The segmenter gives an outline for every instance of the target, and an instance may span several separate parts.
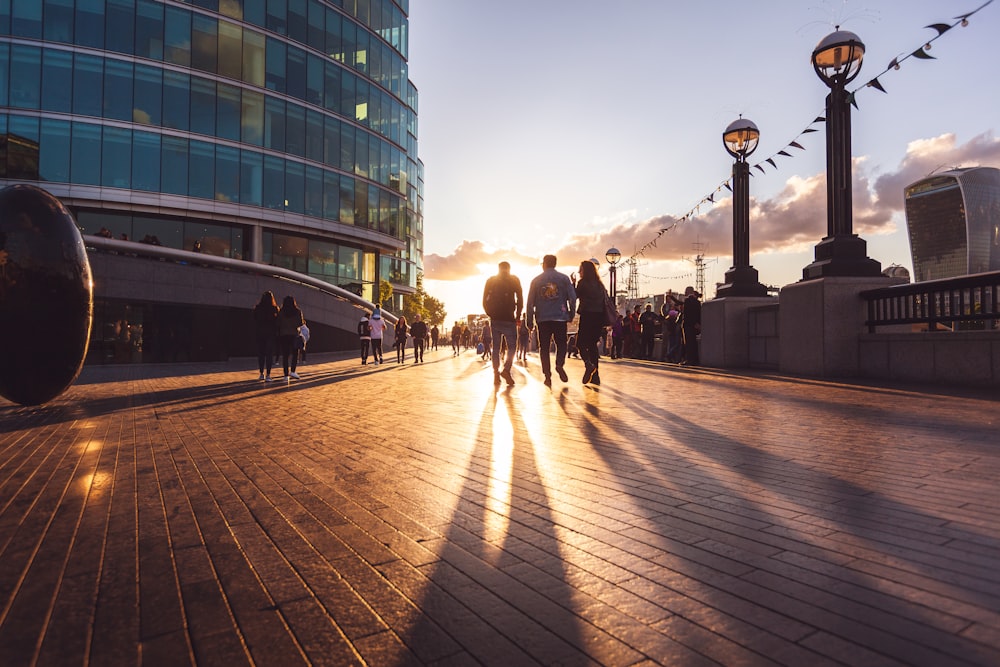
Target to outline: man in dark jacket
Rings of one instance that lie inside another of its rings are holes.
[[[492,345],[492,361],[494,372],[494,384],[498,386],[502,377],[509,385],[515,384],[511,372],[516,346],[516,323],[522,314],[523,304],[523,294],[521,284],[518,278],[510,273],[509,262],[503,261],[498,264],[498,274],[488,279],[485,286],[483,296],[483,307],[490,320],[493,334]],[[503,371],[500,371],[500,350],[504,339],[506,343],[506,352]]]
[[[687,365],[700,366],[699,346],[697,338],[701,331],[701,308],[700,295],[693,287],[689,286],[685,290],[685,298],[683,304],[683,312],[681,324],[684,344],[684,360],[681,365]]]
[[[657,314],[653,312],[651,304],[646,304],[644,312],[639,316],[639,322],[641,329],[641,351],[639,356],[644,359],[652,360],[655,341],[655,334],[659,328],[660,324]]]

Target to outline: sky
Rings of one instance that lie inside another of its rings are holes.
[[[960,166],[1000,166],[1000,82],[993,53],[1000,34],[1000,3],[983,0],[759,0],[755,2],[726,0],[413,0],[410,4],[410,78],[419,90],[419,154],[424,163],[424,271],[426,292],[444,302],[450,321],[481,312],[482,287],[504,259],[527,288],[545,254],[557,254],[560,270],[569,274],[584,260],[596,256],[606,277],[605,250],[616,246],[622,254],[617,283],[624,290],[629,270],[624,260],[635,259],[637,294],[647,296],[695,284],[696,257],[701,256],[708,299],[732,263],[732,205],[727,188],[733,162],[720,140],[724,128],[742,115],[756,123],[761,133],[751,177],[750,261],[764,283],[778,287],[799,281],[826,229],[825,124],[820,122],[828,89],[810,66],[812,48],[838,25],[857,34],[867,47],[861,71],[847,89],[857,91],[852,120],[854,231],[867,241],[870,258],[912,269],[903,205],[903,187],[934,172]],[[976,11],[967,23],[941,33],[927,25],[957,23],[957,17]],[[886,92],[864,85],[875,78]],[[932,58],[906,57],[918,50]]]

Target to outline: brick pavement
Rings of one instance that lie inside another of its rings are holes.
[[[292,665],[296,664],[445,665],[999,665],[1000,657],[1000,465],[995,394],[876,386],[672,367],[636,361],[605,362],[600,389],[580,385],[581,363],[570,361],[571,383],[544,387],[535,357],[515,371],[516,387],[494,391],[491,372],[471,351],[457,357],[442,348],[421,365],[362,367],[356,360],[314,355],[293,385],[259,383],[251,360],[200,366],[90,368],[64,395],[43,408],[23,408],[0,400],[0,665]]]

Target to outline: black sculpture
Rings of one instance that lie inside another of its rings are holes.
[[[23,405],[40,405],[60,395],[78,376],[87,353],[93,314],[93,288],[90,266],[82,239],[73,216],[58,199],[42,189],[29,185],[13,185],[0,190],[0,350],[4,356],[0,366],[0,396]]]

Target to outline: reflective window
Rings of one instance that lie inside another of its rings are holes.
[[[287,106],[286,121],[286,134],[284,151],[297,156],[305,156],[305,111],[301,106],[290,104]]]
[[[304,166],[302,163],[287,161],[285,167],[285,206],[288,211],[295,213],[304,213]]]
[[[312,110],[308,110],[306,114],[306,136],[305,140],[306,156],[308,159],[320,162],[324,161],[324,118],[322,114]]]
[[[100,185],[101,127],[93,124],[78,122],[73,122],[72,127],[71,173],[71,181],[77,184]]]
[[[266,39],[262,34],[249,30],[245,30],[243,36],[242,73],[242,80],[254,86],[265,87],[265,49]]]
[[[135,55],[156,60],[162,60],[164,53],[164,4],[152,0],[138,0],[136,8],[135,41]]]
[[[127,54],[132,54],[134,49],[133,38],[135,19],[135,0],[106,0],[106,26],[105,49]]]
[[[265,0],[242,0],[243,20],[258,26],[264,27],[266,23],[265,14]]]
[[[323,217],[329,220],[338,220],[340,212],[340,179],[338,175],[332,172],[326,171],[324,175],[323,210]]]
[[[9,102],[9,81],[10,51],[9,44],[5,43],[0,43],[0,106],[8,106]]]
[[[287,0],[268,0],[266,3],[266,28],[274,32],[282,35],[287,34]]]
[[[264,155],[263,187],[263,206],[270,209],[284,210],[285,206],[284,185],[284,160],[270,155]]]
[[[72,110],[72,72],[73,56],[71,52],[46,49],[43,54],[42,81],[42,96],[41,105],[44,110],[68,113]]]
[[[241,104],[241,138],[243,142],[259,146],[263,144],[264,128],[264,98],[263,94],[243,89]]]
[[[39,109],[41,88],[40,83],[41,75],[41,51],[37,47],[14,44],[11,48],[10,73],[10,105],[22,108]]]
[[[138,190],[153,192],[158,192],[160,187],[161,136],[155,133],[136,130],[133,134],[132,188]]]
[[[340,206],[339,221],[345,224],[355,224],[354,209],[354,178],[340,177]]]
[[[100,116],[103,97],[103,60],[99,57],[78,53],[74,57],[73,113],[79,115]]]
[[[227,257],[232,257],[232,247],[231,228],[225,225],[211,224],[199,221],[199,222],[188,221],[184,223],[183,231],[184,235],[182,248],[186,250],[192,250],[196,248],[200,252],[216,256]]]
[[[191,80],[191,91],[190,128],[192,132],[208,135],[214,135],[216,128],[216,85],[213,81],[194,76]]]
[[[265,101],[264,138],[264,146],[276,150],[283,151],[285,146],[285,105],[284,101],[268,97]]]
[[[340,128],[340,139],[341,149],[339,165],[340,169],[353,173],[354,169],[355,137],[355,128],[343,122]]]
[[[163,77],[164,71],[159,68],[140,64],[135,66],[135,90],[132,117],[133,122],[160,126],[162,122],[161,104],[164,87]],[[186,90],[183,101],[187,101]]]
[[[168,62],[184,66],[189,66],[191,62],[191,12],[167,5],[165,12],[164,45],[164,59]]]
[[[74,8],[73,0],[44,0],[43,6],[44,16],[44,39],[50,41],[72,43],[73,39],[73,30]]]
[[[240,203],[249,205],[262,206],[263,161],[263,155],[257,152],[241,150],[240,171]]]
[[[307,74],[306,69],[306,53],[301,49],[294,47],[288,47],[287,56],[287,63],[286,92],[290,95],[298,99],[305,99],[306,81]]]
[[[131,181],[131,130],[117,127],[105,126],[103,130],[101,169],[101,185],[106,187],[129,188]]]
[[[39,178],[44,181],[63,183],[70,183],[71,127],[68,121],[49,119],[41,119],[41,134],[45,139],[41,142],[39,154]]]
[[[339,167],[340,163],[340,127],[341,123],[335,119],[330,117],[324,117],[323,162],[334,167]]]
[[[323,172],[320,168],[313,166],[306,166],[305,173],[304,214],[317,217],[323,217]]]
[[[76,0],[75,43],[82,46],[97,48],[104,48],[105,10],[104,0]]]
[[[185,131],[189,129],[190,99],[190,78],[188,74],[168,70],[164,72],[163,93],[163,126],[166,127]]]
[[[242,116],[241,91],[238,87],[226,84],[221,83],[217,84],[217,105],[216,136],[221,138],[239,141],[241,137]]]
[[[37,180],[39,176],[39,119],[35,117],[12,116],[8,120],[8,133],[6,137],[7,158],[6,165],[6,176],[14,179]]]
[[[183,224],[175,220],[148,216],[134,215],[132,221],[132,240],[147,243],[154,243],[161,246],[179,249],[183,248]]]
[[[307,5],[306,0],[287,0],[287,14],[288,36],[295,41],[302,43],[307,43],[308,38],[307,17]]]
[[[216,73],[217,59],[218,20],[195,13],[192,18],[191,67],[212,73]]]
[[[370,224],[368,216],[368,187],[366,183],[358,179],[350,179],[354,186],[354,213],[353,217],[355,226],[366,228],[370,228]]]
[[[308,273],[313,276],[326,280],[335,284],[336,280],[329,280],[336,278],[338,273],[337,260],[337,244],[314,240],[310,240],[308,246],[309,250],[308,265]]]
[[[218,22],[218,67],[217,71],[219,75],[239,80],[242,74],[243,52],[243,31],[241,27],[225,22]]]
[[[104,76],[104,94],[103,117],[119,120],[131,121],[133,116],[132,89],[134,76],[132,63],[109,59],[105,61]]]
[[[310,47],[322,53],[325,51],[326,43],[326,7],[318,0],[309,0],[308,7],[308,43]]]
[[[309,54],[307,61],[307,67],[305,101],[318,106],[322,105],[324,101],[324,73],[325,65],[324,61],[315,55]]]
[[[188,196],[208,199],[215,199],[215,146],[210,143],[196,140],[192,140],[190,144],[188,183]]]
[[[287,50],[284,43],[269,37],[266,42],[265,87],[276,92],[284,93],[286,85],[286,56]]]
[[[188,181],[188,139],[163,135],[162,140],[161,167],[161,182],[162,192],[172,194],[187,195]]]
[[[11,0],[11,8],[10,12],[11,22],[11,35],[29,38],[40,38],[42,34],[42,6],[39,0]]]
[[[236,148],[225,146],[216,146],[215,184],[215,197],[216,201],[239,203],[240,191],[240,151]]]

